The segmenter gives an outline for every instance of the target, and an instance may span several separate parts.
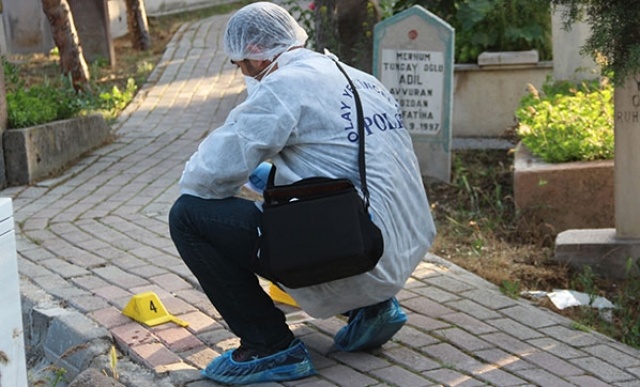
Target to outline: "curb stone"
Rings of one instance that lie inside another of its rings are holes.
[[[188,381],[198,379],[199,375],[181,376],[171,371],[170,376],[159,375],[131,361],[119,352],[117,368],[119,375],[118,381],[102,373],[110,369],[110,349],[115,343],[108,331],[74,309],[63,307],[42,290],[38,288],[24,277],[21,281],[21,297],[25,345],[27,352],[27,364],[39,369],[39,373],[53,374],[56,369],[64,369],[66,382],[70,382],[69,387],[116,387],[120,386],[137,387],[172,387],[176,385],[172,379],[184,383]],[[65,387],[64,381],[60,381],[56,386]],[[49,375],[42,380],[56,379]],[[31,374],[29,380],[38,376]],[[113,382],[109,385],[105,378]]]

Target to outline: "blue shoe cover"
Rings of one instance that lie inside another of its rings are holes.
[[[334,343],[338,349],[348,352],[362,351],[379,347],[391,339],[395,333],[397,333],[407,320],[407,316],[402,310],[396,299],[393,298],[383,303],[358,309],[351,312],[349,322],[346,326],[339,330],[334,339]]]
[[[202,375],[217,382],[228,384],[246,384],[276,381],[285,381],[298,379],[314,375],[316,371],[311,362],[310,356],[304,345],[299,339],[295,339],[289,348],[275,354],[261,358],[242,362],[237,362],[232,359],[233,350],[227,351],[209,363],[205,370],[200,371]]]

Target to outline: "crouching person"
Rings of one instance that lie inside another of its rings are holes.
[[[258,276],[275,281],[256,258],[261,220],[260,205],[235,195],[249,180],[254,186],[265,181],[265,161],[273,162],[278,168],[277,184],[288,184],[310,176],[350,179],[359,188],[357,122],[354,101],[346,80],[331,57],[303,48],[308,35],[285,9],[270,2],[257,2],[240,9],[229,19],[223,38],[225,52],[246,78],[248,98],[231,111],[224,124],[206,137],[186,164],[180,181],[181,195],[170,211],[169,219],[171,235],[179,253],[233,333],[240,338],[240,346],[213,359],[202,374],[220,383],[241,384],[299,379],[315,374],[308,351],[286,324],[285,316],[259,284]],[[341,63],[353,81],[362,101],[366,130],[367,181],[370,195],[370,213],[375,224],[381,229],[384,240],[384,252],[377,266],[369,272],[334,281],[296,289],[285,289],[307,313],[317,318],[325,318],[346,313],[350,318],[334,339],[337,348],[344,351],[360,351],[379,347],[390,339],[407,320],[395,296],[432,244],[436,232],[409,133],[404,129],[398,104],[377,78]]]

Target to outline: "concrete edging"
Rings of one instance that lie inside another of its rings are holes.
[[[56,175],[60,173],[86,153],[110,141],[112,137],[111,130],[101,115],[97,114],[58,121],[32,127],[4,130],[2,139],[4,155],[7,186],[27,185]]]

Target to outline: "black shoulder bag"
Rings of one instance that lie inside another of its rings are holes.
[[[366,181],[364,119],[361,101],[355,86],[343,68],[335,62],[348,81],[353,92],[356,105],[359,142],[358,162],[363,200],[350,180],[319,177],[306,178],[289,185],[274,186],[276,167],[272,167],[264,194],[259,256],[260,263],[276,281],[290,288],[305,287],[361,274],[374,268],[382,255],[384,247],[381,231],[371,220],[369,213],[369,194]]]

